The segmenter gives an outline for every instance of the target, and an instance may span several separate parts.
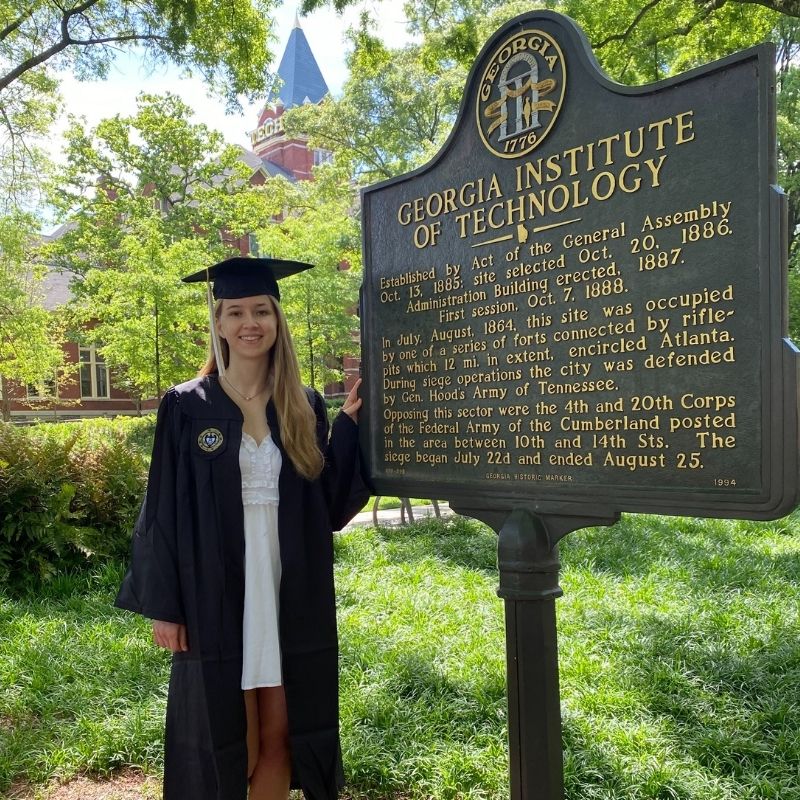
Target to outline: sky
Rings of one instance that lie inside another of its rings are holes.
[[[196,78],[182,78],[177,68],[166,68],[147,75],[136,54],[121,56],[112,68],[107,80],[79,82],[71,76],[63,76],[61,90],[66,112],[85,117],[89,126],[118,113],[127,114],[135,110],[135,98],[140,92],[159,93],[170,91],[180,96],[195,112],[196,120],[223,132],[227,142],[249,147],[249,131],[255,127],[263,102],[245,106],[242,114],[226,115],[223,102],[209,98],[202,82]],[[378,33],[389,46],[400,46],[408,41],[401,0],[361,0],[341,15],[330,9],[319,10],[306,17],[300,17],[300,23],[328,86],[334,96],[338,95],[347,77],[345,58],[347,46],[345,35],[348,27],[357,25],[362,9],[369,10],[378,23]],[[297,5],[285,4],[276,9],[273,49],[276,58],[270,69],[276,70],[294,24]],[[64,117],[54,132],[52,156],[58,158],[61,136],[67,122]]]

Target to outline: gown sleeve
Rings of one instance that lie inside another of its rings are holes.
[[[180,413],[177,407],[178,401],[174,391],[169,391],[162,400],[158,410],[152,458],[145,497],[132,537],[131,560],[115,602],[116,606],[156,620],[185,624],[179,580],[176,533],[177,508],[176,485]]]
[[[333,530],[340,530],[358,513],[370,497],[371,492],[364,479],[362,465],[358,443],[358,426],[346,413],[340,412],[335,419],[329,437],[329,425],[324,401],[319,393],[314,392],[314,410],[317,422],[317,435],[321,450],[325,458],[325,464],[320,478],[327,503],[331,524]]]

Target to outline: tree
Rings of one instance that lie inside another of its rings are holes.
[[[113,381],[140,397],[159,396],[166,386],[188,379],[204,361],[208,322],[204,293],[195,286],[183,285],[179,278],[236,252],[230,243],[267,223],[269,215],[263,193],[249,184],[250,169],[241,162],[241,149],[224,145],[221,135],[190,121],[192,110],[177,97],[140,95],[136,114],[104,120],[89,133],[75,120],[67,132],[67,162],[53,175],[48,194],[67,222],[67,232],[42,252],[53,266],[75,274],[73,313],[75,325],[84,341],[96,343],[113,372]]]
[[[9,381],[15,381],[27,385],[53,384],[57,377],[64,377],[64,354],[61,347],[62,330],[59,318],[41,306],[41,286],[44,270],[33,263],[31,257],[36,239],[37,221],[32,215],[17,212],[0,218],[0,407],[4,422],[10,419]]]
[[[797,64],[797,57],[800,52],[800,21],[784,20],[780,26],[778,58],[777,128],[779,145],[778,152],[780,183],[789,196],[789,226],[790,237],[794,236],[790,255],[791,263],[796,273],[800,268],[800,249],[796,232],[800,223],[800,68]]]
[[[273,57],[269,47],[271,16],[276,0],[164,0],[69,0],[0,0],[0,201],[13,202],[26,187],[18,183],[36,164],[38,154],[34,140],[49,129],[59,108],[55,98],[58,73],[71,71],[80,79],[105,77],[119,49],[139,48],[150,65],[170,62],[200,74],[212,90],[223,97],[231,108],[237,108],[239,94],[252,98],[265,87],[266,69]]]
[[[680,0],[649,0],[645,4],[635,3],[626,4],[634,10],[630,20],[637,23],[637,16],[643,16],[653,8],[680,5],[693,9],[694,25],[703,22],[722,6],[726,4],[742,9],[752,6],[760,6],[782,15],[800,18],[800,0],[707,0],[703,2],[680,2]],[[330,6],[340,12],[354,4],[356,0],[303,0],[301,7],[303,14],[307,14],[319,8]],[[427,8],[429,17],[436,16],[441,10],[452,6],[446,3],[443,5],[436,0],[426,0],[422,3],[417,2],[415,7],[413,1],[405,6],[407,13],[411,7]],[[606,4],[598,6],[597,13],[606,15],[611,22],[626,18],[614,17],[615,9]],[[560,7],[564,4],[551,0],[543,6],[567,13]],[[579,0],[582,6],[593,5],[591,0]],[[487,11],[492,4],[480,3],[480,7]],[[458,5],[462,7],[468,4],[462,2]],[[530,11],[530,4],[523,10]]]
[[[361,262],[359,225],[355,212],[355,190],[345,166],[329,164],[315,169],[315,180],[292,183],[281,177],[272,178],[265,186],[265,194],[273,203],[272,209],[281,219],[263,227],[258,234],[261,254],[305,261],[315,264],[315,268],[281,281],[281,304],[292,332],[304,382],[321,390],[329,382],[342,380],[341,359],[343,355],[357,351],[356,333],[358,325],[354,312],[357,306]],[[345,263],[350,269],[339,269]]]
[[[527,0],[414,0],[405,6],[410,30],[419,42],[400,49],[389,49],[371,34],[369,17],[363,14],[359,28],[351,33],[353,49],[349,59],[351,74],[340,99],[292,110],[284,118],[289,135],[301,132],[310,135],[312,144],[334,151],[339,159],[348,161],[359,180],[371,182],[404,173],[430,159],[442,145],[455,120],[467,74],[487,38],[508,19],[530,10]],[[644,6],[633,0],[611,0],[601,5],[585,0],[565,0],[547,5],[575,18],[586,32],[604,69],[616,80],[633,84],[657,80],[773,36],[780,15],[760,5],[731,2],[702,4],[689,3],[684,0],[653,0]]]

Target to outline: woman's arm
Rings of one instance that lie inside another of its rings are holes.
[[[341,411],[334,421],[330,437],[328,437],[328,425],[324,401],[320,395],[316,394],[314,408],[318,423],[319,444],[325,458],[325,464],[320,478],[326,498],[332,529],[340,531],[366,503],[371,493],[364,480],[358,442],[358,431],[357,418],[362,402],[358,395],[359,379],[347,397]]]
[[[144,502],[133,533],[131,555],[128,569],[115,602],[116,606],[156,620],[182,625],[186,622],[180,593],[176,531],[177,516],[176,477],[180,414],[174,393],[170,391],[164,397],[159,407],[155,432],[153,452]]]

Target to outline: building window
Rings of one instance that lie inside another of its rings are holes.
[[[255,257],[259,257],[260,253],[260,249],[259,244],[257,238],[255,234],[251,233],[247,235],[248,243],[248,251],[250,255]]]
[[[102,355],[97,352],[96,345],[86,347],[80,347],[80,370],[81,398],[110,398],[110,389],[108,368]]]
[[[314,149],[313,154],[314,166],[319,166],[323,164],[328,163],[333,161],[333,153],[330,151],[319,149]]]
[[[27,396],[28,400],[51,400],[57,398],[57,385],[55,377],[45,380],[37,384],[27,384]]]

